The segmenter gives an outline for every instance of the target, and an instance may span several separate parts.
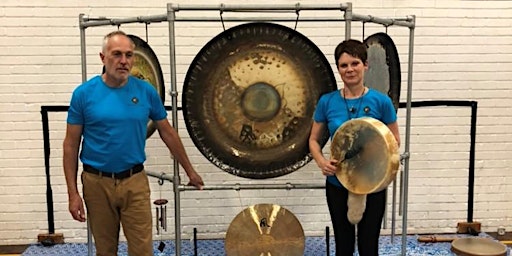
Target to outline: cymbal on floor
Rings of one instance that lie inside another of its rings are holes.
[[[265,255],[300,256],[304,255],[305,243],[305,238],[303,229],[297,218],[288,210],[278,205],[272,204],[256,204],[245,209],[236,216],[231,223],[226,234],[225,243],[225,247],[226,255],[231,256],[255,256]]]

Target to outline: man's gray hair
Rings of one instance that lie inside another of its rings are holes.
[[[113,31],[104,36],[102,47],[102,52],[105,53],[106,47],[108,43],[109,39],[115,36],[124,36],[130,39],[131,44],[135,47],[135,43],[131,39],[126,33],[120,30],[115,30],[117,31]]]

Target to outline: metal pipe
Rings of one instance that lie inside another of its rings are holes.
[[[351,37],[351,30],[352,12],[352,3],[348,3],[348,7],[345,11],[344,15],[345,21],[345,40],[349,40]]]
[[[468,186],[468,201],[467,220],[468,224],[473,222],[474,193],[474,189],[475,155],[475,147],[476,131],[477,109],[477,102],[473,101],[471,105],[471,118],[470,141],[469,165]]]
[[[86,52],[85,27],[83,26],[84,22],[84,14],[79,14],[79,27],[80,31],[81,53],[81,66],[82,78],[82,82],[85,82],[87,79],[87,71],[86,56]],[[90,228],[90,224],[88,220],[88,214],[87,216],[87,245],[88,251],[87,255],[92,256],[93,252],[93,247],[92,234]]]
[[[414,43],[414,38],[415,16],[412,16],[411,27],[410,25],[409,44],[408,63],[407,96],[406,121],[406,125],[405,144],[404,149],[407,154],[410,152],[410,138],[411,112],[412,85],[413,65]],[[408,157],[404,159],[403,196],[403,206],[402,229],[402,249],[401,247],[402,256],[406,256],[407,240],[407,219],[408,189],[409,167],[409,162],[410,158]]]
[[[83,22],[80,23],[80,27],[84,28],[110,25],[114,26],[131,23],[154,23],[167,21],[167,16],[163,15],[147,16],[140,16],[128,18],[111,18],[101,17],[91,18],[87,17],[83,14],[80,15],[84,15]],[[370,15],[362,15],[351,13],[351,21],[356,21],[371,22],[388,26],[392,26],[394,25],[408,27],[414,26],[409,19],[400,19],[392,18],[386,19],[374,17]],[[222,21],[230,21],[234,22],[247,21],[296,21],[296,17],[223,17]],[[214,16],[210,17],[175,17],[175,22],[194,22],[192,21],[200,22],[221,21],[220,17]],[[346,21],[346,19],[342,19],[335,17],[329,18],[307,17],[301,17],[300,21],[316,22],[339,21]],[[347,12],[351,7],[344,9]]]
[[[43,108],[41,108],[42,124],[43,135],[44,143],[44,158],[45,166],[46,188],[47,215],[48,227],[48,234],[55,234],[54,215],[54,208],[52,187],[51,186],[50,169],[49,165],[50,161],[50,146],[49,133],[48,112]]]
[[[242,184],[238,183],[230,184],[221,184],[205,185],[202,190],[248,190],[271,189],[284,189],[288,190],[297,189],[321,189],[325,188],[325,183],[299,183],[295,184],[287,182],[289,183],[273,184],[266,184],[262,183],[250,184]],[[148,170],[145,171],[148,176],[173,182],[173,177],[165,173],[160,173]],[[188,191],[197,190],[197,187],[187,185],[179,184],[179,191]]]
[[[325,188],[324,183],[320,184],[294,184],[290,183],[280,184],[241,184],[237,183],[235,184],[231,184],[207,185],[203,187],[203,190],[249,190],[272,189],[285,189],[289,190],[294,189],[314,189]],[[180,185],[180,190],[184,191],[191,190],[196,190],[196,187],[190,186]]]
[[[342,11],[346,10],[348,4],[330,5],[302,5],[298,4],[290,5],[227,5],[223,4],[219,5],[204,6],[194,5],[188,5],[168,4],[169,11],[175,12],[180,10],[195,11],[206,11],[208,10],[217,11],[221,10],[225,12],[230,11],[234,12],[253,11],[263,12],[266,11],[289,11],[312,10],[338,10]],[[105,17],[91,18],[87,17],[83,14],[80,14],[84,16],[80,26],[82,28],[110,25],[118,25],[130,23],[151,23],[168,21],[168,15],[161,15],[141,16],[125,18],[110,19]],[[211,18],[203,17],[197,18],[175,17],[174,21],[220,21],[220,18]],[[247,18],[243,19],[237,18],[230,18],[228,17],[224,20],[229,21],[263,20],[261,18]],[[296,18],[285,19],[287,18],[276,18],[275,20],[290,21],[294,21]],[[304,18],[303,20],[307,19],[309,21],[322,21],[315,18]],[[265,18],[264,20],[274,20],[274,19]],[[330,21],[327,18],[323,21]]]
[[[82,26],[84,22],[84,14],[80,14],[79,16],[80,32],[81,52],[81,66],[82,78],[82,82],[85,82],[87,78],[87,73],[86,54],[86,48],[85,31],[85,27]]]
[[[118,25],[130,23],[147,23],[162,22],[167,21],[167,15],[144,16],[141,16],[126,18],[110,19],[105,17],[91,18],[87,17],[83,14],[79,14],[83,16],[82,22],[80,24],[80,28],[95,27],[99,26],[112,25]]]
[[[170,75],[171,87],[170,94],[172,102],[172,121],[174,129],[178,130],[178,125],[177,108],[173,106],[177,106],[177,90],[176,69],[175,36],[175,12],[171,4],[167,4],[167,17],[169,33],[169,41],[170,63]],[[179,164],[177,160],[173,157],[173,183],[174,199],[175,221],[175,250],[176,256],[181,256],[181,234],[180,191],[179,187],[180,183],[179,168]]]
[[[385,208],[382,220],[381,221],[382,228],[385,229],[387,228],[387,217],[388,213],[387,208],[387,202],[385,205]],[[388,189],[387,186],[384,193],[385,193],[386,203],[387,201],[388,193]]]
[[[392,201],[391,208],[392,206],[391,221],[391,243],[394,243],[395,232],[396,214],[396,199],[397,191],[396,193],[397,187],[397,182],[396,177],[393,181],[392,188]]]
[[[168,181],[173,182],[173,176],[170,175],[162,172],[161,173],[153,172],[155,171],[145,170],[146,174],[149,176]]]
[[[266,21],[287,22],[296,22],[297,18],[296,16],[284,17],[227,17],[223,16],[222,19],[218,16],[212,17],[176,17],[176,22],[222,22],[220,21],[228,22],[232,22],[255,21]],[[338,17],[327,18],[313,17],[304,17],[300,16],[299,22],[321,22],[339,21],[341,22],[346,20]]]
[[[197,243],[197,228],[194,228],[193,231],[193,244],[194,252],[194,256],[198,256]]]
[[[326,255],[329,256],[330,254],[330,235],[329,226],[326,226],[325,230],[326,246]]]
[[[396,225],[396,211],[397,183],[396,176],[394,182],[393,180],[393,184],[392,209],[391,231],[391,242],[394,243],[394,239],[396,232],[395,233]],[[400,183],[399,191],[398,195],[399,199],[398,205],[399,209],[398,211],[400,216],[401,216],[402,192],[403,176],[403,167],[402,163],[405,158],[409,157],[409,155],[407,152],[400,155],[400,177],[398,183],[399,185]]]
[[[352,3],[323,6],[304,6],[300,5],[288,6],[281,8],[278,6],[237,6],[225,5],[204,7],[194,6],[189,6],[171,5],[171,8],[177,10],[186,10],[195,11],[205,10],[240,11],[281,11],[286,10],[290,11],[305,10],[338,10],[348,12],[351,20],[357,21],[370,22],[390,26],[394,25],[408,27],[413,27],[414,25],[410,18],[403,19],[389,18],[380,18],[369,15],[361,15],[352,13]],[[113,26],[130,23],[151,23],[168,21],[168,15],[163,15],[141,16],[126,18],[117,18],[111,19],[104,17],[90,18],[82,14],[83,18],[80,24],[81,28],[93,27],[109,25]],[[223,21],[257,21],[261,20],[276,21],[295,21],[296,17],[247,17],[243,18],[233,17],[223,17]],[[221,21],[219,17],[175,17],[173,21]],[[347,19],[331,18],[301,17],[301,21],[315,22],[338,21],[347,21]],[[348,35],[351,33],[345,33]]]
[[[170,5],[173,11],[191,11],[218,10],[225,11],[238,12],[245,11],[249,12],[252,11],[256,12],[269,11],[283,11],[318,10],[346,10],[348,3],[343,4],[337,4],[315,5],[290,4],[280,5],[237,5],[231,4],[209,5],[189,5],[185,4],[181,5],[176,4]]]
[[[384,25],[385,26],[392,26],[394,25],[407,27],[412,28],[414,28],[415,24],[413,20],[409,18],[405,20],[401,19],[385,18],[380,18],[369,15],[366,15],[352,14],[353,18],[353,20],[357,21],[370,22]]]

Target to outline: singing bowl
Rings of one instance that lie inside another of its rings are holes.
[[[165,101],[165,87],[161,67],[156,55],[147,42],[138,37],[134,35],[127,35],[135,44],[133,65],[131,71],[131,75],[135,76],[148,82],[155,88],[161,99],[163,104]],[[154,122],[150,120],[147,127],[147,133],[146,138],[149,138],[156,130],[156,126]]]
[[[333,137],[331,144],[331,158],[338,160],[336,175],[341,184],[351,192],[360,195],[378,192],[386,188],[395,177],[399,167],[399,161],[398,144],[392,133],[386,125],[379,120],[369,117],[363,117],[347,121],[338,128]]]
[[[304,256],[305,240],[303,228],[295,215],[283,207],[273,204],[256,204],[245,209],[236,216],[230,224],[225,237],[225,250],[227,256],[254,256],[266,255],[279,256]]]
[[[368,55],[368,70],[365,74],[364,82],[367,87],[373,88],[389,96],[392,100],[392,101],[396,111],[399,107],[401,84],[401,73],[399,57],[396,47],[391,37],[384,33],[376,33],[366,38],[364,42],[368,47],[367,51]]]
[[[309,153],[308,142],[314,109],[320,96],[337,88],[335,79],[329,63],[317,46],[306,37],[293,29],[278,24],[257,22],[239,25],[226,30],[215,37],[204,46],[192,61],[185,78],[182,99],[185,123],[188,131],[195,145],[206,158],[222,170],[234,175],[246,178],[261,179],[277,177],[293,172],[308,163],[312,158]],[[322,141],[322,147],[328,141],[328,135],[326,131]]]

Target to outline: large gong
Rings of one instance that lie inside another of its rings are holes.
[[[207,159],[224,171],[241,177],[257,179],[270,178],[285,175],[303,166],[311,160],[308,147],[308,139],[314,110],[318,99],[322,94],[337,89],[336,82],[330,64],[317,46],[306,37],[293,29],[273,23],[247,23],[230,28],[216,36],[203,47],[194,59],[188,70],[184,83],[183,106],[185,122],[189,133],[196,146]],[[328,141],[327,133],[321,145]]]
[[[158,60],[156,55],[147,42],[138,37],[134,35],[128,35],[135,44],[134,55],[134,60],[131,72],[132,75],[148,82],[154,87],[159,94],[161,99],[163,103],[165,99],[165,88],[162,71]],[[152,121],[148,121],[147,132],[146,138],[148,138],[156,131],[156,126]]]
[[[399,107],[401,84],[401,73],[399,57],[396,47],[392,39],[385,33],[380,32],[367,37],[364,41],[367,46],[369,68],[365,75],[365,85],[388,95],[392,100],[392,101],[396,111]]]

